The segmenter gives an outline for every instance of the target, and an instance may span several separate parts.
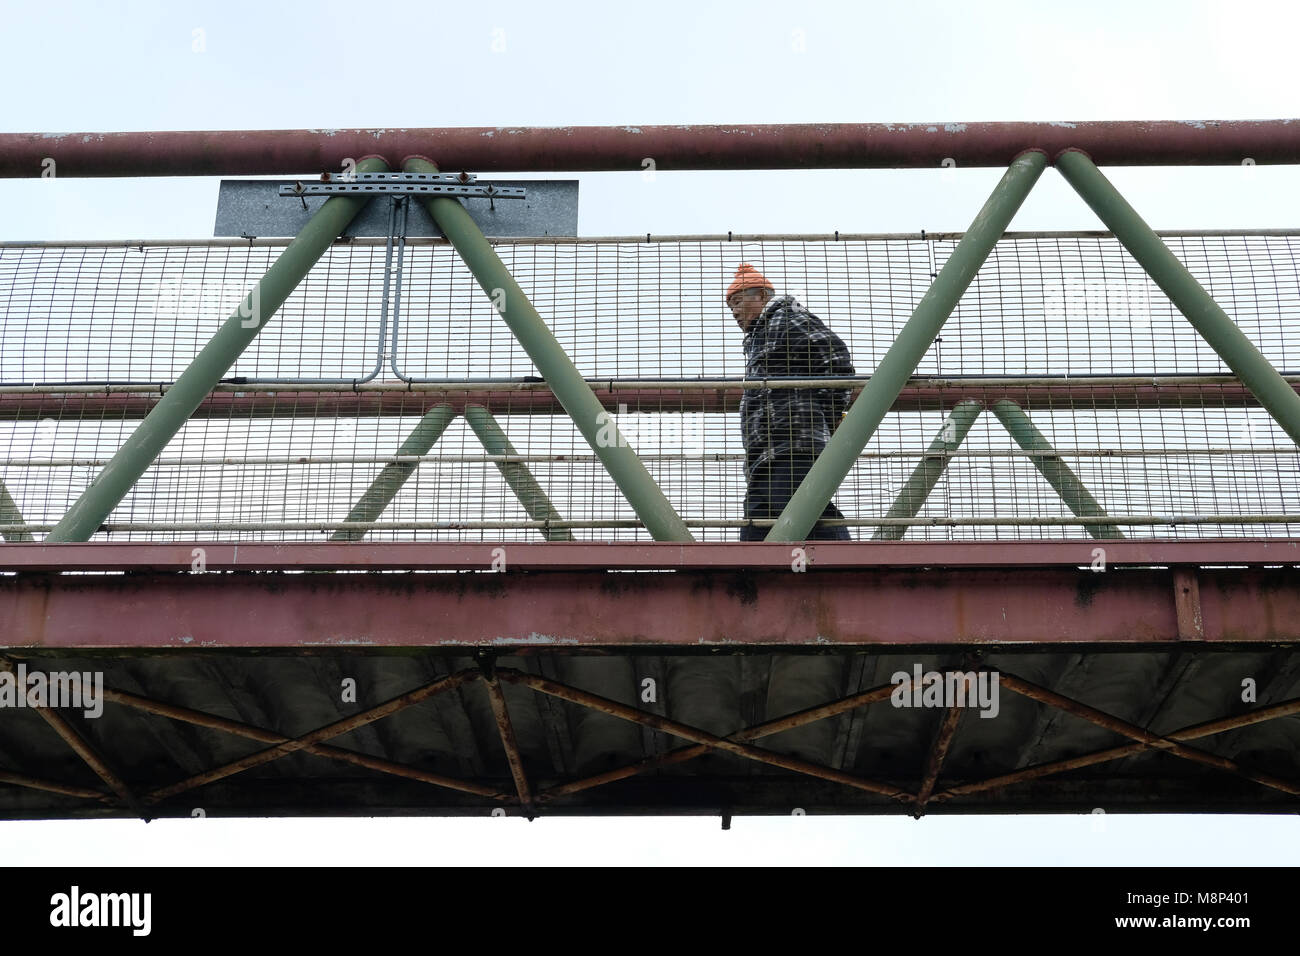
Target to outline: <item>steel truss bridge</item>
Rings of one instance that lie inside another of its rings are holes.
[[[964,234],[491,238],[454,195],[404,194],[427,209],[441,237],[364,239],[346,233],[371,196],[331,193],[295,238],[0,244],[0,818],[303,815],[489,815],[1087,812],[1296,812],[1300,798],[1300,230],[1153,232],[1098,166],[1300,163],[1300,121],[69,134],[0,134],[0,176],[313,175],[344,168],[395,191],[454,172],[638,170],[650,155],[659,169],[1001,166],[1007,171]],[[854,404],[780,517],[748,522],[737,410],[744,390],[849,387]],[[821,317],[849,344],[857,375],[750,380],[722,292],[739,262],[750,262]],[[1050,165],[1096,213],[1104,232],[1009,233],[1015,212]],[[99,709],[18,696],[20,674],[103,682]],[[829,500],[844,512],[853,542],[808,540]],[[768,528],[764,542],[735,540],[748,523]],[[992,686],[994,700],[945,697]]]

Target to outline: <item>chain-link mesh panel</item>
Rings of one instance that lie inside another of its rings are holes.
[[[385,245],[359,240],[333,246],[228,373],[240,382],[220,386],[111,515],[97,540],[320,540],[331,537],[377,481],[393,492],[391,502],[357,531],[378,540],[543,540],[562,527],[576,540],[646,540],[650,537],[582,434],[553,398],[496,308],[447,244],[415,240],[405,252],[399,314],[384,313]],[[1189,537],[1292,534],[1300,482],[1296,445],[1234,379],[1222,362],[1113,238],[1092,234],[1009,236],[998,245],[833,499],[860,541],[871,538],[959,400],[987,404],[915,515],[906,539],[1085,538],[1099,526],[1076,515],[1048,477],[1065,467],[1125,536]],[[698,540],[734,540],[743,517],[745,452],[736,407],[746,366],[742,334],[722,298],[739,262],[749,262],[824,321],[847,344],[860,381],[874,371],[956,245],[956,238],[843,237],[832,239],[551,240],[495,244],[498,253]],[[280,252],[273,242],[199,244],[0,245],[0,476],[20,518],[0,516],[12,536],[20,523],[38,538],[75,502],[167,385],[179,375]],[[1275,367],[1300,369],[1300,235],[1172,235],[1165,240]],[[484,405],[520,460],[496,458],[461,413],[466,405]],[[456,411],[432,447],[394,459],[423,416],[442,403]],[[1012,402],[1055,453],[1025,448],[991,409],[998,402]],[[517,480],[524,466],[537,484],[526,492]]]

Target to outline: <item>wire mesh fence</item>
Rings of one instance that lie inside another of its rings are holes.
[[[386,272],[384,243],[356,240],[331,248],[106,522],[96,540],[650,540],[637,515],[453,249],[438,241],[411,240],[400,277]],[[1300,520],[1298,448],[1114,239],[1102,234],[1009,234],[996,247],[833,499],[859,541],[874,537],[921,463],[945,465],[907,527],[905,539],[1085,538],[1106,527],[1131,538],[1290,535]],[[858,390],[884,356],[958,242],[956,237],[825,237],[536,240],[495,243],[496,250],[697,540],[734,540],[743,519],[746,453],[738,413],[746,369],[743,335],[722,296],[739,262],[749,262],[823,320],[849,346]],[[0,527],[38,539],[65,513],[282,250],[283,242],[0,244],[0,479]],[[1300,378],[1300,233],[1168,235],[1168,244],[1277,369]],[[924,458],[961,401],[985,404],[964,439]],[[1113,523],[1084,520],[1053,484],[1070,475]],[[1051,448],[1027,448],[994,410],[1013,402]],[[362,521],[355,510],[377,484],[394,493],[390,502]],[[439,415],[436,440],[424,447],[407,439]]]

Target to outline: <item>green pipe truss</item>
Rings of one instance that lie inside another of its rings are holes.
[[[443,234],[455,248],[560,402],[655,540],[694,541],[690,531],[628,443],[622,437],[612,419],[463,206],[458,201],[446,197],[424,196],[420,197]],[[438,173],[437,166],[425,158],[409,157],[402,166],[406,172]]]
[[[532,519],[542,521],[561,521],[562,517],[524,462],[497,462],[498,469]],[[477,405],[467,405],[464,412],[465,417],[489,454],[496,455],[514,455],[518,454],[506,435],[487,408]],[[572,541],[573,537],[568,528],[543,528],[544,536],[551,541]]]
[[[905,386],[960,299],[1046,166],[1047,156],[1039,149],[1021,153],[1008,169],[931,286],[766,537],[766,541],[793,541],[804,540]]]
[[[1076,516],[1083,517],[1106,516],[1106,512],[1090,493],[1084,484],[1056,453],[1052,445],[1041,433],[1018,404],[1008,400],[999,400],[989,407],[1021,447],[1031,453],[1030,458],[1034,465]],[[1088,524],[1083,527],[1095,538],[1120,538],[1125,537],[1115,525]]]
[[[372,523],[378,519],[416,468],[416,462],[389,462],[379,473],[349,512],[345,521]],[[454,408],[448,404],[438,404],[425,413],[394,454],[401,456],[421,456],[427,454],[455,416]],[[361,539],[368,532],[359,529],[340,529],[333,534],[331,540],[340,541],[353,541]]]
[[[2,481],[0,481],[0,525],[8,526],[25,524],[21,511]],[[34,538],[30,532],[22,529],[6,530],[2,534],[6,542],[21,543],[32,542]]]
[[[46,537],[46,542],[77,542],[89,539],[145,472],[333,242],[364,207],[367,197],[340,196],[328,198],[189,366],[152,409],[101,472]],[[357,172],[387,172],[387,162],[377,158],[365,158],[356,165]]]
[[[983,409],[981,402],[968,400],[960,402],[954,407],[936,436],[929,445],[922,460],[915,468],[897,496],[886,517],[891,518],[912,518],[918,513],[947,467],[950,454],[959,447]],[[882,525],[873,533],[873,540],[900,540],[908,529],[907,525]]]
[[[873,435],[1048,163],[1046,153],[1033,148],[1020,154],[1011,164],[767,536],[768,541],[800,541],[808,534]],[[334,241],[362,209],[369,197],[340,195],[328,199],[47,536],[47,542],[88,541]],[[695,538],[462,205],[452,198],[423,196],[430,214],[464,261],[655,540],[691,541]],[[1054,160],[1063,176],[1290,437],[1300,446],[1300,397],[1085,154],[1069,148]],[[1107,514],[1016,403],[1002,400],[989,407],[1072,511],[1081,518]],[[915,517],[981,411],[980,402],[963,401],[955,407],[891,506],[888,517]],[[375,522],[418,465],[414,462],[392,462],[384,468],[349,512],[348,522]],[[562,519],[524,462],[497,463],[505,479],[534,520]],[[455,415],[449,405],[438,405],[425,414],[396,452],[419,457],[429,452]],[[503,430],[484,407],[467,406],[465,417],[490,454],[516,454]],[[0,520],[6,541],[32,542],[16,502],[0,482]],[[406,171],[437,173],[435,163],[411,156],[402,166]],[[1124,537],[1113,525],[1084,525],[1095,538]],[[899,540],[907,526],[878,527],[873,540]],[[373,156],[358,163],[358,172],[383,172],[389,166]],[[365,529],[338,530],[333,540],[360,540]],[[573,540],[568,529],[546,528],[548,540]]]

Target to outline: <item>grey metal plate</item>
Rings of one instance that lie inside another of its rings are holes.
[[[522,186],[527,189],[527,199],[496,200],[494,211],[487,198],[464,198],[460,200],[487,237],[509,238],[558,236],[577,237],[578,180],[490,182],[478,179],[475,185]],[[293,185],[293,181],[259,180],[222,180],[220,187],[214,232],[215,237],[294,237],[329,197],[284,198],[277,194],[281,185]],[[388,197],[375,196],[345,231],[345,236],[382,237],[388,234]],[[410,203],[406,234],[412,237],[438,237],[442,235],[421,203]]]

